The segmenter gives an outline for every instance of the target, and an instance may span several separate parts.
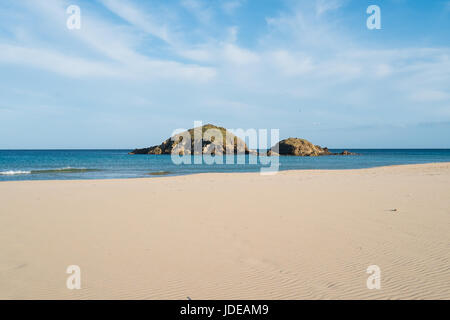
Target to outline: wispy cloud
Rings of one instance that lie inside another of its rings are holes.
[[[429,102],[446,101],[450,101],[450,94],[446,92],[437,90],[433,90],[432,89],[428,90],[420,90],[411,94],[411,100],[419,102]]]
[[[243,5],[244,0],[225,0],[222,5],[223,10],[228,14],[232,14],[239,8]]]
[[[100,106],[123,105],[139,105],[142,112],[148,108],[157,108],[161,119],[170,119],[171,124],[205,116],[213,120],[215,115],[231,123],[240,122],[239,111],[259,124],[314,131],[337,123],[343,128],[384,123],[395,126],[402,122],[432,121],[449,118],[450,49],[448,45],[433,46],[415,41],[413,45],[405,45],[398,42],[385,43],[386,33],[365,33],[364,18],[353,23],[349,29],[339,24],[344,18],[333,13],[345,14],[352,1],[287,1],[261,4],[260,12],[247,12],[253,3],[238,0],[216,1],[181,0],[174,2],[142,2],[134,0],[99,0],[82,6],[82,29],[70,31],[65,28],[66,8],[71,2],[63,0],[29,1],[1,3],[0,26],[0,57],[1,79],[7,86],[9,78],[4,70],[25,70],[30,73],[37,71],[49,78],[48,87],[57,86],[60,78],[87,80],[95,91],[111,92],[112,97],[85,92],[85,96]],[[249,19],[236,20],[238,11]],[[17,95],[10,94],[10,100],[17,101]],[[233,112],[226,112],[227,103]]]
[[[72,77],[95,76],[105,77],[106,76],[118,76],[117,70],[115,70],[108,64],[98,61],[92,61],[58,53],[58,52],[42,49],[30,48],[12,45],[0,44],[0,61],[10,64],[17,64],[23,67],[27,66],[39,69],[55,72],[59,74]]]
[[[321,15],[329,11],[331,11],[336,10],[340,8],[345,4],[345,0],[317,0],[316,3],[316,13],[317,15]]]
[[[201,1],[197,0],[181,0],[181,5],[185,8],[197,18],[199,22],[203,24],[207,24],[210,23],[213,16],[213,11],[208,6],[208,2]]]
[[[178,61],[153,58],[138,52],[135,48],[141,44],[136,43],[136,37],[132,34],[132,30],[127,30],[106,21],[95,15],[83,14],[83,28],[72,32],[67,31],[61,32],[61,36],[71,39],[78,41],[83,47],[76,52],[83,52],[85,47],[103,56],[103,61],[69,55],[63,49],[59,51],[53,44],[50,49],[41,47],[29,48],[22,46],[8,46],[0,56],[3,60],[13,63],[28,65],[71,76],[112,76],[144,78],[150,79],[155,78],[174,78],[189,79],[197,81],[206,81],[215,76],[214,68],[190,64],[186,64]],[[135,8],[112,0],[104,0],[109,9],[125,18],[138,27],[164,40],[169,41],[169,37],[164,28],[152,28],[152,24]],[[48,0],[44,4],[28,3],[30,9],[36,14],[38,19],[42,19],[52,26],[58,25],[65,26],[65,9],[67,2]]]
[[[149,34],[150,34],[168,43],[173,43],[174,40],[169,32],[168,28],[161,19],[157,19],[148,13],[144,13],[144,10],[138,8],[125,1],[113,0],[100,0],[103,5],[115,14],[135,26]]]

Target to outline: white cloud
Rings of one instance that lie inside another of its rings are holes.
[[[236,42],[238,35],[239,28],[237,26],[233,26],[233,27],[228,28],[229,34],[229,39],[228,41],[233,43]]]
[[[212,62],[215,58],[215,54],[208,48],[203,46],[195,47],[191,48],[187,48],[179,49],[177,52],[178,55],[185,58],[195,61],[204,62]]]
[[[412,94],[411,94],[410,98],[412,101],[419,102],[436,102],[450,100],[450,96],[447,92],[436,90],[431,89],[429,90],[420,90]]]
[[[72,77],[93,76],[116,76],[118,75],[117,71],[109,65],[98,61],[93,61],[65,55],[49,50],[23,47],[14,45],[0,44],[0,62],[13,63],[22,66],[29,66],[35,68],[51,71],[63,75]]]
[[[344,1],[342,0],[316,0],[316,13],[317,15],[321,15],[329,11],[331,11],[336,10],[340,8],[344,5]]]
[[[162,21],[158,21],[147,13],[143,13],[143,9],[139,9],[124,1],[112,0],[101,0],[104,6],[115,14],[120,17],[142,30],[169,43],[173,42],[172,36],[170,34],[166,25],[164,25]]]
[[[238,8],[242,6],[243,2],[242,0],[226,0],[222,5],[222,7],[225,13],[229,14],[233,14]]]
[[[333,21],[325,17],[324,13],[337,9],[344,3],[339,1],[323,2],[314,2],[318,11],[309,11],[301,6],[267,18],[269,30],[268,34],[259,34],[255,46],[243,46],[239,38],[239,24],[222,25],[219,36],[210,28],[201,26],[204,33],[195,38],[187,36],[187,31],[182,31],[183,21],[171,21],[178,25],[168,27],[158,22],[150,12],[140,9],[130,1],[102,0],[106,7],[131,25],[116,24],[108,19],[88,12],[83,12],[83,26],[79,32],[61,32],[66,41],[76,43],[81,49],[68,54],[72,48],[65,43],[46,46],[41,42],[34,46],[25,44],[34,37],[27,36],[30,30],[21,31],[21,37],[1,48],[0,61],[35,67],[73,77],[88,77],[97,76],[123,78],[137,78],[143,80],[159,79],[187,84],[198,81],[205,85],[200,96],[210,94],[206,103],[223,88],[217,85],[223,83],[231,84],[226,88],[234,94],[261,99],[268,96],[274,97],[275,104],[281,99],[301,102],[307,99],[320,101],[333,94],[333,101],[342,105],[362,106],[382,88],[390,90],[389,98],[399,104],[405,101],[409,103],[441,102],[447,100],[445,83],[449,83],[450,52],[448,48],[429,49],[425,48],[379,49],[370,49],[358,44],[347,34],[334,27]],[[50,0],[41,6],[33,4],[34,11],[41,13],[38,18],[53,27],[64,22],[64,3]],[[185,0],[181,3],[203,23],[215,23],[210,18],[215,14],[209,6],[194,0]],[[159,49],[149,48],[141,49],[146,40],[135,35],[141,32],[147,33],[164,41],[158,58],[151,55]],[[418,88],[423,89],[411,95],[411,90]]]
[[[225,60],[234,64],[243,65],[248,64],[255,63],[259,62],[259,56],[255,53],[249,50],[243,49],[233,44],[228,43],[224,45],[223,50],[223,56]]]
[[[380,77],[384,77],[388,76],[392,74],[392,69],[390,65],[385,63],[380,63],[374,67],[374,72],[376,76]]]
[[[60,35],[65,37],[64,41],[70,40],[73,42],[78,41],[81,47],[77,48],[77,43],[71,44],[77,49],[74,53],[80,56],[64,54],[68,49],[64,47],[58,48],[57,42],[47,47],[41,45],[31,48],[19,44],[4,47],[4,52],[0,53],[3,60],[12,63],[31,66],[69,76],[115,76],[119,77],[148,79],[163,78],[187,79],[200,82],[212,79],[216,74],[215,68],[183,63],[175,61],[152,58],[138,52],[135,47],[139,45],[139,40],[133,35],[131,31],[112,24],[98,17],[82,11],[82,29],[68,32],[64,27]],[[51,0],[42,3],[26,2],[30,9],[39,16],[35,17],[47,22],[50,28],[60,25],[65,26],[65,8],[66,2]],[[138,12],[131,7],[126,7],[123,3],[113,10],[123,9],[125,16],[141,27],[150,32],[149,25],[145,24]],[[103,57],[95,60],[82,57],[87,47]],[[117,5],[115,1],[107,1],[109,5]],[[163,32],[159,36],[164,37]]]
[[[287,76],[294,76],[310,74],[312,72],[314,72],[315,67],[313,63],[312,58],[301,53],[295,54],[289,52],[285,50],[280,50],[269,53],[269,58],[275,65],[281,73]]]
[[[212,21],[213,12],[209,7],[205,6],[205,2],[204,2],[197,0],[182,0],[181,3],[184,8],[185,8],[197,18],[200,23],[204,24],[208,24]]]

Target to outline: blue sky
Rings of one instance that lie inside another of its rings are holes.
[[[231,128],[279,128],[281,139],[292,136],[306,138],[314,143],[333,148],[450,148],[450,1],[409,0],[331,0],[327,1],[211,0],[138,1],[134,0],[19,0],[1,0],[0,8],[0,148],[133,148],[158,144],[177,128],[191,128],[195,119]],[[366,8],[374,3],[381,8],[381,30],[368,30]],[[66,8],[73,4],[81,7],[81,30],[68,30]]]

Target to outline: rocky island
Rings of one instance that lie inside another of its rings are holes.
[[[353,155],[355,154],[346,150],[340,153],[332,153],[325,147],[323,148],[304,139],[296,138],[290,138],[279,141],[274,147],[264,152],[249,149],[245,142],[225,128],[209,124],[194,128],[175,135],[167,139],[159,145],[134,150],[129,154],[170,154],[175,153],[180,155],[199,154],[247,154],[276,156],[280,155],[303,156],[342,155]]]
[[[248,148],[244,141],[236,136],[225,128],[216,126],[211,124],[207,124],[200,127],[193,128],[181,133],[175,135],[167,139],[159,145],[146,148],[133,150],[130,154],[171,154],[175,152],[176,154],[183,155],[208,153],[217,154],[247,154],[252,153]]]
[[[329,151],[326,147],[323,148],[308,141],[304,139],[296,138],[290,138],[279,141],[271,150],[277,150],[280,155],[305,156],[312,156],[335,155],[355,155],[355,153],[350,152],[346,150],[340,153],[333,153]]]

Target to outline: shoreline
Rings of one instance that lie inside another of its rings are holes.
[[[254,174],[261,175],[259,171],[236,171],[232,172],[198,172],[179,174],[153,174],[148,173],[147,176],[131,178],[110,178],[92,179],[88,178],[82,179],[34,179],[12,180],[0,180],[0,183],[15,182],[42,182],[49,181],[47,182],[56,181],[113,181],[136,180],[148,179],[163,178],[177,177],[190,176],[214,174],[224,175],[237,174]],[[274,175],[276,175],[282,172],[328,172],[362,170],[368,170],[382,168],[402,167],[415,166],[421,166],[445,164],[450,164],[450,161],[439,161],[435,162],[420,163],[406,164],[398,164],[378,166],[363,168],[328,169],[281,169],[277,171]]]
[[[42,180],[0,184],[0,200],[2,207],[0,218],[0,299],[187,299],[356,299],[450,299],[449,207],[450,161],[435,164],[401,165],[349,170],[286,170],[274,175],[205,173],[186,176],[167,176],[162,179]],[[366,287],[367,267],[376,264],[381,268],[381,290],[370,290]],[[67,277],[66,268],[77,264],[81,270],[81,290],[69,290],[66,286]]]

